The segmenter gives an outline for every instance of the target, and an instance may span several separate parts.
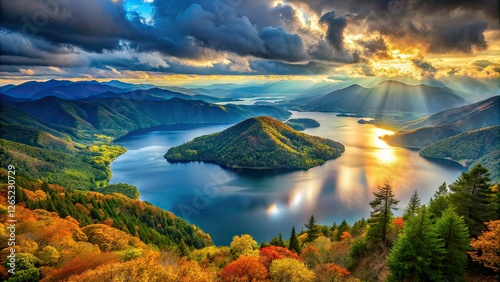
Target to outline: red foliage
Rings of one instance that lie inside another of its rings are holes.
[[[265,266],[260,262],[258,258],[250,256],[240,256],[237,260],[233,261],[222,270],[219,275],[223,281],[231,282],[238,281],[236,282],[252,281],[256,282],[260,281],[264,281],[268,276],[268,272]]]
[[[262,248],[260,252],[260,262],[264,264],[268,269],[272,262],[272,261],[276,259],[287,258],[292,258],[300,261],[302,260],[297,253],[294,252],[286,248],[278,246],[270,246],[268,247]]]
[[[401,229],[404,225],[405,222],[404,221],[402,217],[398,217],[394,219],[393,224],[399,228],[397,229]]]
[[[315,272],[317,281],[339,281],[339,278],[347,278],[350,274],[350,272],[346,269],[336,264],[332,263],[328,264],[321,264],[316,267]],[[340,281],[345,281],[342,279],[340,279]]]
[[[327,265],[327,267],[328,271],[337,275],[340,277],[345,277],[350,275],[350,272],[346,269],[334,263],[331,263]]]

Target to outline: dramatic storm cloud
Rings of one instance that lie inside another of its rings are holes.
[[[171,74],[334,74],[340,70],[362,76],[383,75],[412,75],[416,78],[422,78],[463,73],[476,74],[484,72],[461,72],[460,68],[478,68],[469,63],[479,60],[491,61],[498,49],[500,38],[497,0],[462,1],[386,0],[358,0],[344,1],[322,0],[286,0],[282,1],[260,0],[156,0],[152,1],[134,0],[89,0],[85,1],[67,0],[0,0],[1,10],[0,74],[5,77],[48,75],[52,69],[55,75],[91,77],[98,75],[119,75],[132,72],[155,72]],[[443,55],[462,58],[458,65],[446,65],[438,58]],[[495,68],[490,67],[494,75],[499,75]],[[464,56],[472,57],[469,61],[463,60]]]

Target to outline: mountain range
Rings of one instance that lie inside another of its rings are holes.
[[[392,111],[422,113],[428,114],[467,104],[468,102],[460,93],[449,88],[443,88],[424,85],[409,85],[395,81],[384,81],[370,88],[363,87],[356,84],[329,93],[318,97],[305,97],[290,101],[290,106],[303,111],[349,112],[361,114],[376,113],[383,113]]]
[[[307,169],[322,164],[328,160],[339,157],[345,149],[342,144],[328,139],[305,134],[296,131],[289,126],[270,117],[254,117],[239,123],[219,133],[198,137],[188,143],[169,149],[164,158],[171,162],[180,162],[201,161],[218,164],[224,167],[232,168],[259,169]]]

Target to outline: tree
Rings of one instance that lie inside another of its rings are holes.
[[[443,183],[434,194],[434,198],[431,198],[429,204],[429,211],[431,215],[431,218],[437,218],[441,217],[442,212],[446,210],[446,209],[450,207],[449,196],[448,198],[449,192],[446,183]]]
[[[492,269],[498,273],[500,270],[500,220],[494,220],[486,223],[488,231],[484,231],[477,239],[471,239],[470,246],[475,250],[468,252],[472,259],[488,268]]]
[[[492,191],[489,184],[490,179],[488,170],[480,164],[478,164],[471,169],[469,173],[462,172],[461,176],[452,184],[449,187],[452,192],[450,195],[450,201],[458,214],[464,217],[465,222],[469,228],[471,237],[477,237],[485,228],[483,222],[489,221],[495,217],[495,212],[492,208],[492,203],[493,199],[492,195]]]
[[[312,242],[317,238],[319,237],[319,232],[320,234],[319,227],[316,223],[316,221],[313,214],[311,216],[307,224],[305,224],[305,226],[307,229],[307,242]]]
[[[323,262],[322,257],[317,248],[311,245],[308,245],[302,252],[301,257],[304,261],[304,262],[310,269],[314,269],[315,267]]]
[[[348,223],[344,220],[343,220],[341,224],[338,226],[337,231],[335,234],[335,239],[336,241],[340,241],[342,235],[344,231],[349,231],[350,227]]]
[[[293,251],[299,254],[300,252],[300,246],[296,233],[294,226],[292,229],[290,238],[289,243],[289,250]]]
[[[393,216],[392,210],[397,210],[396,206],[399,202],[395,197],[393,193],[391,183],[386,180],[383,186],[377,186],[377,191],[372,193],[376,198],[369,203],[373,211],[371,211],[370,228],[368,232],[368,236],[372,241],[376,242],[380,242],[383,244],[387,244],[386,235],[387,237],[388,230],[391,224]]]
[[[444,248],[446,252],[443,262],[443,276],[446,281],[461,281],[464,275],[467,262],[467,253],[469,241],[468,233],[468,229],[463,219],[456,214],[451,208],[450,208],[443,212],[442,217],[437,220],[436,225],[436,231],[439,239],[441,239],[444,244]]]
[[[16,255],[16,265],[15,274],[10,277],[7,281],[12,282],[39,281],[40,277],[40,270],[38,267],[39,261],[36,257],[31,254],[24,253],[20,253]],[[8,268],[9,259],[6,259],[4,266]]]
[[[60,256],[59,252],[53,247],[49,245],[47,246],[45,246],[39,254],[38,256],[41,261],[46,264],[51,266],[57,264],[59,260]]]
[[[241,256],[236,260],[227,265],[219,274],[223,281],[231,282],[246,281],[264,281],[268,276],[268,271],[265,266],[261,263],[257,257],[249,256]]]
[[[337,281],[344,281],[343,277],[344,278],[347,278],[350,274],[350,272],[346,269],[334,263],[329,263],[331,264],[322,264],[317,266],[315,270],[316,276],[315,282],[316,281],[324,282]]]
[[[303,263],[297,260],[290,258],[284,258],[282,259],[278,259],[273,261],[271,265],[269,270],[271,277],[272,281],[277,282],[310,282],[314,281],[314,272],[310,271]]]
[[[177,250],[180,256],[183,257],[187,257],[190,253],[190,252],[189,248],[184,241],[184,239],[181,239],[181,240],[178,246],[177,245]]]
[[[267,268],[271,265],[272,261],[276,259],[287,258],[291,258],[299,260],[302,260],[297,253],[294,252],[283,247],[277,246],[270,246],[264,248],[260,250],[260,260],[266,267]]]
[[[257,248],[257,243],[251,236],[247,234],[244,234],[240,236],[234,236],[232,242],[230,243],[231,253],[232,254],[234,259],[236,259],[241,255],[252,255]]]
[[[429,216],[427,208],[424,205],[418,213],[416,217],[411,217],[404,226],[402,231],[395,241],[392,249],[387,258],[387,262],[390,272],[388,279],[390,281],[443,281],[442,270],[442,261],[445,254],[444,245],[438,236]]]
[[[421,202],[418,195],[417,191],[415,191],[412,195],[408,204],[403,214],[403,219],[407,220],[409,217],[414,216],[420,207],[421,206]]]
[[[278,237],[276,237],[272,238],[270,242],[270,245],[284,247],[285,245],[285,243],[282,237],[282,235],[280,232]]]

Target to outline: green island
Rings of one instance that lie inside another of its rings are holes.
[[[297,119],[291,119],[287,120],[286,124],[298,131],[302,131],[308,128],[316,128],[320,126],[319,122],[316,121],[316,120],[308,118],[299,118]]]
[[[200,161],[219,164],[224,167],[233,168],[264,169],[307,169],[320,165],[329,160],[339,157],[345,150],[344,146],[337,142],[324,138],[313,136],[298,132],[289,126],[273,118],[260,116],[262,117],[251,118],[237,124],[219,133],[198,137],[187,143],[169,149],[164,157],[170,162],[185,162]]]

